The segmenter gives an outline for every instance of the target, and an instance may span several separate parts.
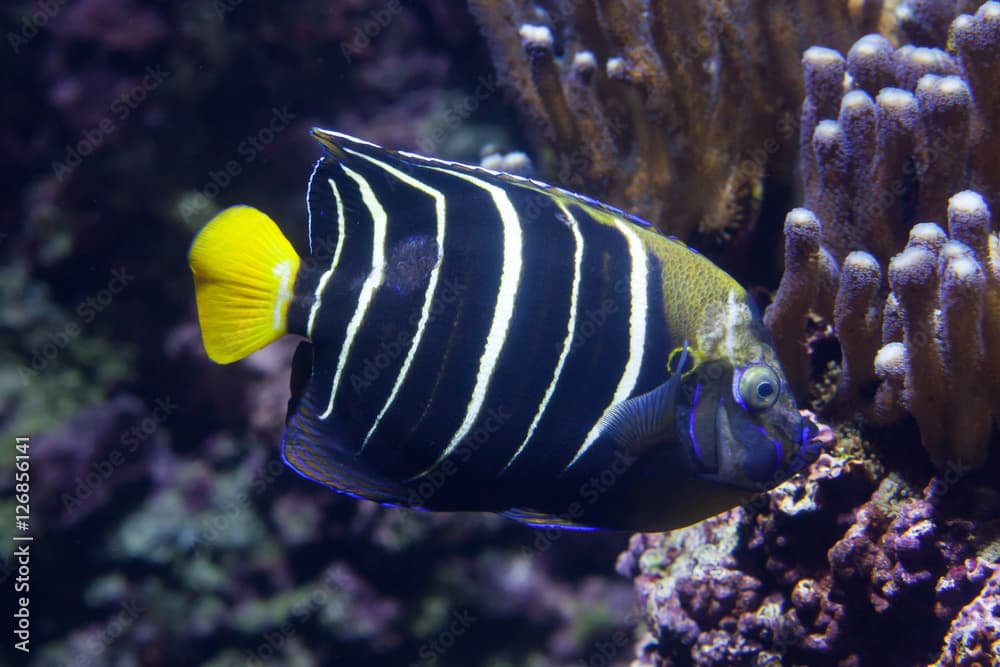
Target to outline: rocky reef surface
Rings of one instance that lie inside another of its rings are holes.
[[[956,470],[931,479],[923,489],[874,465],[865,455],[856,433],[842,433],[837,450],[822,455],[807,475],[784,484],[747,505],[688,528],[661,535],[636,535],[618,561],[618,572],[635,579],[636,590],[645,609],[649,632],[637,647],[639,665],[735,665],[739,664],[866,665],[989,665],[998,663],[996,579],[999,575],[1000,537],[995,519],[997,495],[992,491],[992,512],[973,507],[971,493],[952,486],[960,483],[989,493],[988,476],[960,480]]]

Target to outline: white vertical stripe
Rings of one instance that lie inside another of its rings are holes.
[[[285,260],[272,268],[272,273],[279,278],[278,290],[273,313],[273,327],[275,331],[281,331],[281,324],[282,316],[285,311],[288,302],[293,296],[290,288],[290,284],[292,280],[292,260]]]
[[[338,230],[338,235],[334,254],[329,268],[321,277],[315,290],[313,303],[311,307],[307,325],[307,336],[311,338],[316,317],[321,307],[321,299],[328,281],[338,266],[345,238],[346,229],[342,199],[334,179],[328,179],[328,183],[332,189],[336,203],[336,210]],[[312,236],[310,230],[310,248],[312,253]]]
[[[503,232],[503,263],[492,321],[480,360],[474,388],[463,421],[447,446],[432,466],[423,475],[449,455],[462,441],[478,419],[490,382],[509,331],[522,270],[522,236],[519,217],[505,190],[476,177],[445,168],[427,167],[469,182],[489,192],[500,215]]]
[[[646,332],[648,262],[645,249],[636,231],[627,223],[615,217],[614,224],[626,238],[631,257],[630,286],[629,357],[611,402],[589,432],[584,442],[566,468],[571,467],[589,448],[600,434],[602,422],[614,406],[631,395],[637,382],[642,363]]]
[[[384,250],[387,224],[387,215],[369,184],[362,175],[341,164],[343,171],[358,184],[363,202],[370,212],[373,220],[373,236],[372,267],[362,286],[357,307],[348,325],[331,388],[329,402],[327,408],[320,418],[326,420],[333,411],[334,401],[345,365],[352,348],[356,336],[370,305],[376,290],[384,280],[385,264],[385,254]]]
[[[436,236],[438,256],[429,276],[420,318],[408,352],[389,396],[363,441],[361,451],[364,450],[383,417],[390,408],[406,378],[425,331],[430,317],[433,298],[438,281],[444,252],[446,217],[446,197],[442,192],[431,187],[395,168],[375,158],[344,148],[345,151],[367,160],[383,169],[396,178],[428,195],[434,199],[437,225]]]
[[[522,452],[532,437],[537,426],[543,415],[554,392],[564,367],[565,362],[572,347],[576,324],[579,291],[582,271],[582,263],[584,248],[584,241],[579,229],[579,225],[566,206],[561,202],[557,202],[560,209],[566,218],[573,235],[575,245],[574,254],[574,272],[572,281],[567,332],[551,381],[544,395],[538,410],[527,432],[525,439],[501,472],[506,471]]]
[[[325,158],[320,158],[314,166],[313,170],[307,183],[306,203],[307,217],[308,239],[310,254],[313,252],[312,244],[312,215],[310,199],[311,199],[311,191],[314,178]]]

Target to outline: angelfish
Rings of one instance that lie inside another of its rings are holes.
[[[291,396],[283,439],[283,460],[303,477],[341,492],[391,505],[438,511],[492,511],[533,525],[657,532],[687,525],[730,508],[803,468],[817,453],[816,426],[798,411],[758,311],[746,291],[728,274],[677,240],[659,234],[647,223],[609,205],[534,180],[380,147],[335,131],[312,130],[326,150],[313,169],[307,189],[309,250],[301,257],[271,218],[253,207],[237,206],[221,211],[197,234],[189,254],[206,354],[217,363],[233,363],[288,333],[303,337],[293,360]]]

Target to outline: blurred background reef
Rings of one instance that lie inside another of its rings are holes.
[[[13,517],[13,437],[32,438],[32,653],[27,659],[4,642],[0,663],[36,665],[556,665],[995,665],[1000,663],[1000,469],[995,424],[1000,408],[1000,3],[956,0],[844,1],[436,0],[257,1],[15,0],[0,7],[6,93],[0,101],[0,433],[0,513]],[[218,367],[204,358],[185,253],[193,233],[221,207],[246,202],[273,213],[302,248],[305,182],[318,149],[307,130],[317,124],[389,146],[533,175],[635,212],[711,257],[753,290],[798,397],[837,431],[840,441],[807,472],[744,506],[687,529],[657,536],[534,531],[490,515],[428,515],[356,501],[305,482],[282,465],[279,450],[292,345],[278,344],[233,367]],[[9,550],[12,520],[0,522],[0,544]],[[13,563],[6,559],[0,579],[10,587]]]

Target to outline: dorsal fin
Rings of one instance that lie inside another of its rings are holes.
[[[565,204],[579,206],[596,218],[616,217],[625,220],[650,231],[656,231],[649,222],[620,209],[578,193],[574,192],[534,179],[493,170],[483,167],[440,159],[403,151],[387,149],[378,145],[346,134],[314,127],[312,131],[313,136],[328,149],[336,160],[350,161],[358,159],[352,154],[360,154],[384,161],[404,169],[418,167],[454,170],[459,173],[468,174],[503,185],[528,189],[558,200]]]

